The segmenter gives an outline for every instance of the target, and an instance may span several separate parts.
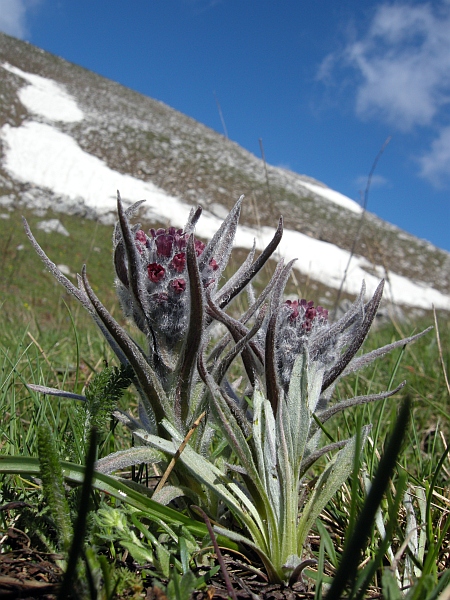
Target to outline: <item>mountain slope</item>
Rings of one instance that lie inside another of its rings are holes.
[[[10,208],[25,205],[71,212],[82,216],[106,218],[114,209],[115,190],[119,188],[124,199],[130,202],[147,198],[143,213],[144,220],[183,226],[190,206],[200,204],[206,209],[198,227],[198,234],[207,238],[217,227],[218,220],[242,193],[246,196],[237,243],[243,247],[250,247],[255,237],[259,247],[272,235],[280,213],[284,218],[286,231],[280,253],[288,259],[298,257],[296,265],[301,274],[335,288],[339,287],[361,219],[361,209],[358,204],[310,178],[279,168],[267,166],[267,179],[263,162],[233,142],[169,107],[16,39],[0,34],[0,204]],[[367,212],[362,230],[347,276],[346,290],[355,295],[364,277],[370,291],[382,276],[388,275],[392,299],[401,304],[430,308],[432,301],[437,307],[450,309],[450,254],[383,221]]]

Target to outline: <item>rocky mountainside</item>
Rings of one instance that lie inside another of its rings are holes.
[[[253,236],[261,243],[276,226],[279,215],[283,215],[287,241],[281,250],[290,258],[298,255],[297,267],[301,274],[335,288],[339,287],[362,217],[362,211],[358,204],[309,177],[268,165],[232,141],[169,107],[19,40],[0,33],[0,210],[12,210],[22,205],[71,212],[87,218],[104,217],[114,210],[115,181],[126,201],[150,197],[145,218],[165,225],[169,220],[178,227],[180,207],[187,206],[181,220],[186,220],[189,206],[202,205],[205,210],[205,228],[197,233],[207,236],[211,225],[243,194],[247,197],[241,219],[245,233],[236,241],[244,247]],[[354,295],[364,276],[370,289],[382,275],[389,278],[393,300],[401,304],[430,308],[432,301],[437,307],[450,309],[450,254],[393,226],[370,213],[366,213],[346,282],[347,291]]]

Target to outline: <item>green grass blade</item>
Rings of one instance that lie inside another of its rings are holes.
[[[347,582],[354,579],[361,552],[365,545],[373,525],[376,512],[381,502],[383,495],[393,471],[399,454],[409,421],[410,411],[410,402],[408,398],[403,405],[393,431],[380,462],[371,487],[355,527],[354,532],[344,550],[340,565],[325,600],[340,600]]]
[[[175,525],[183,525],[194,535],[203,537],[209,534],[205,525],[169,507],[164,506],[136,491],[110,476],[95,472],[92,487],[97,490],[128,504],[144,512],[149,519],[159,519]],[[40,473],[39,462],[37,458],[29,457],[22,457],[0,456],[0,473],[19,474],[38,477]],[[80,484],[84,481],[85,467],[77,464],[61,461],[62,472],[65,479],[68,483]],[[237,546],[224,537],[219,541],[229,547],[236,548]]]

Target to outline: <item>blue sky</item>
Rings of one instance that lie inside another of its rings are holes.
[[[167,104],[213,128],[227,136],[260,157],[259,138],[263,139],[266,161],[315,178],[358,201],[374,159],[388,136],[393,136],[377,164],[367,208],[389,222],[450,251],[450,0],[395,2],[346,0],[151,0],[0,0],[0,29]],[[222,109],[222,123],[217,103]]]

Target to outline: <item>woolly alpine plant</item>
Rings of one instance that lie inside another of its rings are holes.
[[[382,297],[384,281],[380,283],[372,298],[365,303],[365,285],[351,308],[335,323],[329,323],[327,310],[304,299],[285,301],[283,295],[294,261],[286,265],[280,260],[266,288],[256,297],[250,282],[275,251],[282,235],[282,221],[269,245],[255,261],[255,246],[231,279],[218,286],[230,257],[242,200],[238,201],[213,238],[206,245],[195,238],[194,231],[202,209],[192,210],[185,228],[152,229],[145,233],[138,224],[129,223],[141,202],[125,210],[118,195],[118,220],[113,239],[117,291],[124,311],[145,335],[148,347],[143,348],[115,321],[91,289],[84,266],[76,288],[46,256],[26,226],[31,242],[51,272],[90,312],[123,366],[133,373],[132,379],[140,398],[138,417],[115,409],[114,416],[131,429],[140,446],[99,460],[96,468],[106,473],[140,462],[172,461],[175,476],[170,486],[156,491],[154,498],[164,502],[185,494],[217,521],[216,531],[257,551],[272,582],[296,582],[307,558],[307,535],[321,511],[351,473],[356,447],[356,437],[323,445],[320,425],[343,409],[393,396],[404,384],[391,391],[330,402],[337,380],[369,364],[378,357],[417,338],[425,332],[390,344],[370,353],[357,355],[374,319]],[[245,392],[239,396],[235,382],[229,380],[230,366],[240,355],[246,378]],[[246,288],[249,308],[237,319],[225,310],[233,299]],[[311,468],[328,453],[335,453],[312,485]],[[226,331],[219,339],[212,339],[211,323],[220,322]],[[363,444],[369,432],[368,424],[358,437]],[[42,392],[64,395],[58,390],[34,387]]]
[[[205,290],[221,308],[226,307],[251,281],[275,251],[282,237],[282,219],[272,240],[264,251],[255,259],[255,245],[236,273],[219,289],[218,284],[230,257],[242,203],[241,197],[209,243],[205,244],[193,236],[194,229],[203,209],[192,210],[184,229],[150,230],[147,235],[138,224],[132,226],[130,220],[143,201],[137,203],[125,209],[118,193],[117,205],[119,218],[113,237],[114,262],[118,295],[124,312],[146,336],[147,346],[143,349],[110,314],[92,289],[84,265],[76,287],[56,266],[38,244],[25,220],[25,231],[36,251],[55,278],[87,309],[102,332],[123,367],[131,369],[134,374],[133,381],[140,398],[137,419],[129,415],[121,415],[121,419],[133,428],[142,428],[145,432],[165,435],[161,423],[164,417],[184,434],[207,407],[207,395],[199,381],[196,365],[199,349],[213,320],[206,312]],[[270,293],[280,272],[279,268],[258,300],[254,301],[247,314],[247,320],[252,317]],[[68,393],[46,388],[47,392],[67,397]],[[34,386],[39,392],[44,389]]]

